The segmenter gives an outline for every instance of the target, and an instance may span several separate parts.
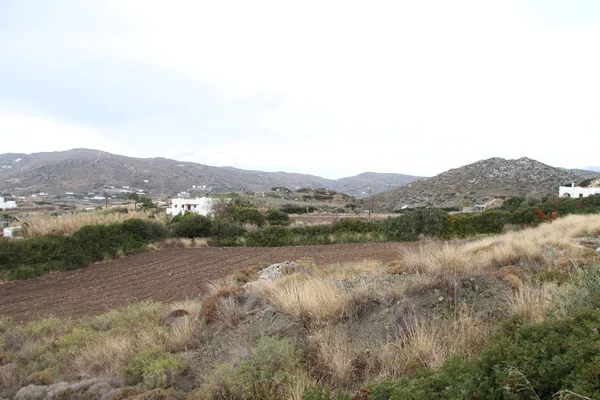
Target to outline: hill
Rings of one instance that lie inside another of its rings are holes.
[[[146,190],[158,195],[171,195],[180,191],[192,191],[194,187],[209,190],[216,193],[243,190],[265,190],[275,187],[302,188],[327,188],[350,195],[360,195],[364,192],[368,192],[368,185],[372,183],[374,192],[386,190],[406,184],[419,178],[412,175],[367,173],[351,177],[334,180],[306,174],[244,170],[231,167],[216,167],[190,162],[184,162],[163,158],[133,158],[90,149],[73,149],[67,151],[26,154],[8,153],[0,154],[0,191],[15,194],[27,194],[41,191],[51,194],[63,194],[67,192],[80,192],[97,191],[109,186],[120,188],[124,186]]]
[[[526,195],[539,196],[557,194],[559,185],[582,181],[582,177],[562,169],[549,166],[538,161],[527,158],[522,158],[515,160],[509,160],[501,158],[491,158],[473,163],[459,168],[449,170],[431,178],[422,179],[391,191],[380,193],[374,196],[374,205],[380,209],[396,209],[406,205],[413,207],[429,206],[444,207],[461,207],[465,201],[475,204],[485,203],[493,198],[504,196]]]
[[[591,169],[568,169],[567,171],[579,176],[583,178],[584,179],[592,179],[600,177],[600,172],[595,171]],[[593,168],[595,167],[590,167]]]

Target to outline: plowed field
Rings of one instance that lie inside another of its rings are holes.
[[[397,259],[400,246],[410,246],[410,244],[387,243],[369,243],[365,244],[355,244],[266,248],[217,248],[171,249],[140,254],[120,260],[98,264],[77,270],[52,274],[37,278],[0,284],[0,315],[17,322],[26,321],[52,316],[73,317],[96,314],[134,302],[151,299],[161,301],[171,301],[197,297],[202,294],[205,284],[211,280],[224,277],[239,269],[258,264],[279,262],[311,256],[318,264],[323,264],[371,259],[389,261]]]

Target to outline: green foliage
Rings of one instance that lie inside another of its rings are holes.
[[[309,389],[303,393],[302,400],[351,400],[352,398],[341,391],[342,390],[333,391],[327,388],[319,387]]]
[[[438,371],[426,370],[418,372],[416,376],[369,386],[362,390],[356,399],[453,399],[489,399],[524,400],[534,398],[549,399],[562,390],[570,390],[580,395],[600,399],[600,313],[599,309],[579,308],[568,318],[561,320],[550,320],[545,323],[526,325],[521,318],[513,317],[504,323],[494,339],[474,360],[448,359]]]
[[[162,225],[158,223],[149,221],[145,221],[140,219],[130,219],[122,222],[122,227],[123,231],[134,236],[140,237],[148,241],[156,241],[165,239],[168,235],[168,230]]]
[[[314,206],[296,206],[288,204],[282,206],[281,211],[282,211],[288,214],[304,214],[312,212],[317,211],[317,208]]]
[[[265,216],[257,210],[253,208],[247,208],[234,212],[231,216],[234,221],[241,223],[248,223],[253,224],[259,226],[263,226],[266,221]]]
[[[288,214],[280,210],[269,210],[266,215],[266,219],[270,225],[288,226],[291,222]]]
[[[0,241],[0,277],[9,280],[29,278],[45,274],[52,271],[76,269],[109,258],[114,258],[122,254],[130,254],[143,250],[150,241],[165,237],[166,232],[163,227],[151,221],[137,220],[131,220],[121,223],[106,225],[93,225],[85,226],[70,236],[48,235],[16,241],[4,239]]]
[[[522,204],[526,201],[526,197],[524,196],[516,196],[508,199],[504,201],[501,208],[509,212],[513,212],[520,208]]]
[[[389,240],[406,241],[412,241],[417,240],[419,235],[434,236],[441,236],[446,229],[448,222],[448,215],[445,211],[438,209],[420,209],[405,212],[402,216],[387,219],[383,227],[383,231]]]
[[[181,217],[172,221],[172,235],[176,237],[185,237],[190,238],[203,237],[207,237],[210,235],[211,223],[211,218],[209,217],[193,213],[186,213]]]
[[[271,247],[284,246],[289,244],[291,235],[291,231],[285,227],[275,226],[267,226],[269,227],[252,232],[246,233],[245,238],[246,243],[248,246],[265,247]]]
[[[159,348],[154,347],[143,351],[139,353],[130,360],[124,368],[124,375],[126,383],[130,385],[135,385],[140,383],[149,388],[165,388],[170,386],[174,383],[175,379],[184,369],[184,365],[181,359]]]
[[[156,205],[152,202],[152,198],[148,195],[143,195],[139,200],[140,208],[143,210],[148,210],[156,207]]]
[[[298,372],[300,365],[300,355],[295,346],[286,340],[269,337],[261,337],[251,350],[249,357],[241,361],[236,366],[226,365],[221,365],[214,370],[210,379],[192,397],[209,399],[233,399],[248,400],[253,399],[276,400],[290,398],[293,388],[294,374]]]

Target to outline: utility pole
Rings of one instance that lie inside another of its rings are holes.
[[[372,186],[373,185],[369,184],[369,194],[368,211],[368,217],[369,221],[371,219],[372,205]]]

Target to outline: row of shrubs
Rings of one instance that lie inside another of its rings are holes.
[[[150,220],[130,219],[120,223],[105,225],[88,225],[71,235],[48,235],[20,240],[10,240],[5,238],[0,241],[0,278],[6,280],[23,279],[41,275],[54,271],[76,269],[99,261],[145,250],[146,246],[152,242],[164,239],[169,235],[167,229],[162,225]]]

